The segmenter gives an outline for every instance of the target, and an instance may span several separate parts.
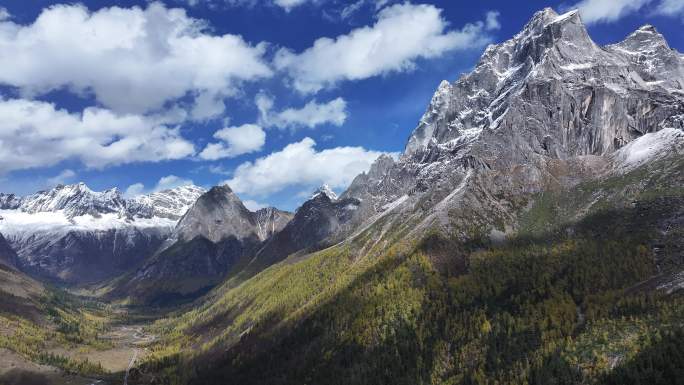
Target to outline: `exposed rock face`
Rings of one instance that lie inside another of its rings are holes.
[[[253,212],[249,211],[235,193],[227,186],[216,186],[201,196],[197,200],[181,219],[171,235],[160,249],[134,272],[122,278],[110,295],[115,296],[122,296],[134,294],[139,302],[165,304],[198,296],[219,282],[238,266],[244,266],[264,241],[285,227],[293,214],[272,208],[268,208]]]
[[[94,283],[124,273],[159,247],[168,234],[167,229],[126,227],[101,230],[69,231],[57,237],[55,233],[41,234],[21,241],[21,248],[17,250],[21,255],[19,266],[21,270],[33,276],[49,280],[55,280],[69,284]]]
[[[484,155],[495,157],[499,151],[512,160],[519,161],[521,156],[513,151],[563,157],[592,154],[601,155],[611,152],[640,135],[657,130],[659,124],[667,117],[681,112],[683,62],[680,54],[670,50],[662,37],[652,27],[635,32],[623,42],[603,49],[592,42],[576,11],[559,16],[549,8],[536,14],[523,31],[507,42],[488,47],[474,71],[453,84],[442,84],[423,118],[407,143],[406,155],[416,160],[424,160],[438,152],[452,151],[473,142],[495,144],[500,136],[517,140],[486,151],[482,148],[476,149]],[[513,129],[516,136],[500,135]],[[655,54],[659,59],[647,59]]]
[[[14,194],[10,194],[0,193],[0,209],[4,210],[8,209],[13,210],[13,209],[17,209],[21,203],[20,199]]]
[[[433,226],[461,229],[468,227],[490,226],[497,221],[503,229],[516,226],[517,197],[551,188],[570,185],[605,172],[620,172],[610,168],[617,151],[637,138],[668,128],[681,130],[684,110],[684,56],[669,48],[661,35],[651,26],[642,27],[618,44],[600,47],[591,40],[577,12],[559,15],[549,8],[535,14],[522,31],[506,42],[488,47],[474,70],[453,83],[442,81],[420,122],[409,138],[404,154],[398,162],[380,158],[368,174],[359,175],[342,197],[357,197],[362,202],[352,223],[367,223],[388,215],[398,222],[412,222],[416,233]],[[681,140],[677,133],[667,136],[672,140]]]
[[[174,231],[173,239],[180,241],[188,241],[201,236],[215,243],[219,242],[228,237],[235,237],[239,239],[257,238],[260,242],[266,239],[283,228],[292,217],[291,213],[273,208],[266,208],[253,212],[248,210],[237,195],[226,185],[214,187],[200,197],[180,220]]]
[[[276,208],[271,207],[261,209],[257,210],[254,214],[257,226],[257,234],[261,240],[265,240],[279,232],[291,221],[295,214],[289,212],[276,209]]]
[[[71,185],[62,185],[21,198],[8,194],[0,195],[0,229],[19,256],[17,266],[22,270],[36,277],[73,284],[88,283],[122,274],[159,248],[172,231],[177,219],[186,211],[190,201],[194,201],[204,190],[194,186],[185,186],[127,200],[115,189],[99,192],[92,191],[83,183]]]
[[[633,68],[637,71],[640,77],[652,86],[657,86],[667,90],[680,90],[684,87],[682,83],[684,67],[681,54],[670,48],[663,36],[651,25],[645,25],[634,32],[623,41],[617,44],[607,46],[607,50],[625,58],[633,64]]]
[[[361,202],[355,198],[338,198],[328,186],[324,185],[315,192],[312,197],[299,208],[290,222],[283,229],[268,240],[265,244],[256,254],[254,262],[258,268],[263,268],[279,261],[296,252],[311,251],[325,246],[330,243],[337,234],[347,234],[351,229],[351,221]]]
[[[48,323],[46,316],[45,310],[41,305],[40,297],[44,294],[45,288],[41,285],[18,270],[17,267],[18,258],[16,254],[4,237],[0,233],[0,310],[4,315],[11,314],[44,325]]]
[[[351,221],[360,204],[357,198],[338,198],[330,188],[323,186],[293,214],[272,208],[262,209],[253,213],[246,209],[238,197],[226,185],[213,188],[199,199],[181,220],[170,238],[173,242],[139,268],[132,277],[122,279],[121,284],[112,292],[114,296],[135,294],[141,302],[162,304],[170,301],[188,299],[203,293],[229,275],[243,274],[248,277],[294,253],[316,250],[327,245],[336,234],[345,234],[351,231]],[[394,163],[389,157],[389,165]]]
[[[190,241],[198,236],[202,236],[213,242],[218,242],[229,236],[233,236],[239,239],[258,238],[255,230],[256,222],[252,214],[228,186],[216,186],[201,196],[179,222],[174,232],[176,238],[180,241]]]

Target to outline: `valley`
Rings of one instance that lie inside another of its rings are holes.
[[[85,347],[76,347],[69,350],[59,347],[47,349],[48,354],[65,357],[73,361],[88,361],[103,369],[103,373],[98,374],[86,371],[80,374],[67,374],[58,367],[37,364],[7,349],[0,350],[0,358],[4,364],[0,369],[0,379],[9,384],[47,384],[62,385],[71,384],[82,385],[105,384],[126,384],[126,378],[132,368],[145,357],[147,345],[153,340],[152,336],[145,335],[141,326],[118,326],[100,337],[108,346],[99,348]]]
[[[150,322],[148,317],[132,316],[127,310],[112,308],[108,305],[85,298],[80,298],[63,291],[49,293],[52,289],[48,288],[31,299],[37,307],[36,316],[29,318],[27,313],[23,313],[14,308],[5,308],[0,318],[3,326],[0,338],[0,355],[4,364],[0,368],[0,382],[10,384],[118,384],[123,383],[131,368],[146,357],[150,345],[157,337],[146,332],[145,328]]]

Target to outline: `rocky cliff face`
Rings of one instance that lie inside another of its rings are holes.
[[[279,232],[291,221],[295,214],[285,211],[279,210],[273,207],[268,207],[257,210],[254,214],[254,216],[257,226],[257,234],[261,240],[265,240]]]
[[[161,305],[194,298],[224,279],[228,274],[245,266],[264,241],[284,228],[293,216],[289,213],[272,208],[262,209],[256,212],[248,211],[238,196],[226,185],[214,187],[201,196],[197,200],[180,220],[170,236],[157,251],[133,272],[121,278],[115,285],[110,295],[114,297],[127,296],[135,296],[136,300],[143,303],[152,303]]]
[[[0,209],[4,210],[9,209],[17,209],[21,203],[20,198],[13,194],[0,193]]]
[[[359,207],[361,202],[356,198],[338,198],[334,192],[325,184],[315,192],[310,199],[299,208],[292,219],[282,230],[271,237],[255,255],[251,268],[256,270],[266,267],[283,259],[294,253],[310,252],[326,246],[335,241],[335,237],[339,234],[345,234],[350,232],[355,212]]]
[[[624,147],[639,138],[677,142],[681,140],[675,131],[684,128],[684,56],[670,48],[662,36],[651,26],[643,26],[618,44],[600,47],[591,40],[577,12],[559,15],[549,8],[535,14],[522,31],[506,42],[488,47],[474,70],[453,83],[442,81],[420,122],[409,138],[404,154],[397,163],[385,158],[378,160],[369,173],[356,178],[343,197],[356,197],[362,202],[353,221],[359,224],[373,222],[386,215],[413,223],[416,234],[430,227],[461,229],[465,238],[465,227],[486,227],[494,231],[492,223],[498,223],[498,233],[516,227],[516,214],[523,199],[514,198],[552,188],[565,187],[599,175],[620,172],[621,166],[614,160],[631,156]],[[675,130],[669,135],[653,135],[662,130]]]
[[[682,55],[669,49],[663,37],[651,26],[642,27],[621,43],[601,48],[591,40],[576,11],[558,16],[551,8],[537,13],[519,34],[504,43],[488,47],[474,71],[453,84],[442,83],[420,123],[408,141],[405,155],[416,160],[425,160],[441,152],[454,150],[470,143],[496,143],[497,133],[514,129],[520,143],[512,142],[513,150],[537,153],[560,158],[581,155],[603,155],[614,151],[627,142],[648,132],[656,131],[660,123],[668,117],[682,113]],[[482,155],[506,157],[520,162],[520,155],[501,147],[486,151],[482,148],[475,149]]]
[[[193,186],[185,186],[127,200],[115,189],[99,192],[92,191],[83,183],[71,185],[62,185],[21,198],[11,194],[0,194],[0,230],[18,255],[17,266],[31,275],[45,279],[76,284],[93,282],[121,274],[155,251],[171,233],[177,219],[184,214],[190,201],[194,201],[204,190]]]
[[[181,241],[189,241],[199,236],[203,237],[215,243],[232,236],[238,239],[258,238],[256,229],[257,224],[252,212],[248,210],[234,192],[227,186],[216,186],[200,197],[180,220],[174,231],[174,237]]]

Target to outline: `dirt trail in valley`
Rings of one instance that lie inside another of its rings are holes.
[[[123,385],[128,385],[128,379],[130,371],[135,365],[139,358],[143,357],[147,352],[147,346],[155,340],[156,336],[148,334],[144,331],[143,326],[137,325],[124,325],[117,327],[102,337],[110,340],[118,347],[114,352],[117,357],[121,357],[118,353],[122,350],[126,352],[128,358],[124,366],[120,360],[116,363],[118,367],[111,371],[124,371]]]
[[[125,376],[124,379],[124,385],[128,385],[128,379],[130,371],[134,365],[136,361],[138,353],[138,348],[134,349],[133,355],[126,370]]]
[[[92,380],[88,385],[128,385],[128,378],[130,371],[140,359],[144,357],[147,353],[147,346],[156,340],[156,336],[146,333],[143,325],[119,325],[113,327],[110,331],[102,335],[100,338],[111,343],[112,347],[107,349],[101,350],[90,349],[86,350],[70,350],[59,348],[51,350],[52,353],[58,354],[81,360],[87,359],[91,362],[100,363],[103,368],[113,373],[123,373],[123,375],[119,380],[113,381]]]

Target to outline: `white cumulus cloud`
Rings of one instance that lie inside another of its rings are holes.
[[[501,25],[499,20],[500,14],[500,12],[496,11],[489,11],[486,15],[485,24],[485,28],[488,30],[497,30],[501,28]]]
[[[176,176],[177,175],[168,175],[160,178],[156,185],[150,189],[147,189],[143,183],[136,183],[129,186],[125,191],[124,195],[129,198],[141,195],[159,191],[171,189],[182,186],[190,185],[194,184],[192,180]]]
[[[2,7],[0,7],[0,21],[3,21],[11,18],[11,15],[6,8]]]
[[[94,107],[87,108],[81,113],[71,113],[50,103],[23,99],[0,99],[0,174],[15,170],[54,165],[68,159],[77,159],[89,168],[102,168],[106,166],[145,161],[157,161],[183,158],[194,154],[194,146],[180,135],[179,129],[156,122],[153,118],[132,114],[118,114],[106,109]]]
[[[312,0],[274,0],[274,4],[275,4],[283,8],[288,11],[295,7],[302,5]]]
[[[253,212],[263,208],[268,207],[268,204],[259,202],[254,200],[248,200],[243,200],[243,204],[248,210],[253,211]]]
[[[124,195],[129,198],[145,194],[147,192],[143,183],[136,183],[131,185],[125,190]]]
[[[258,5],[277,6],[288,12],[294,8],[298,7],[307,3],[316,3],[321,0],[185,0],[189,6],[196,6],[202,3],[212,6],[222,3],[232,6],[239,6],[254,7]]]
[[[76,174],[73,170],[69,169],[62,170],[59,174],[54,176],[47,179],[47,185],[50,187],[60,184],[64,184],[69,181],[73,179],[76,175]]]
[[[568,8],[578,9],[583,21],[588,24],[614,22],[627,15],[638,11],[653,0],[582,0]]]
[[[256,98],[256,103],[260,113],[260,124],[266,127],[276,127],[282,129],[294,129],[299,127],[314,128],[320,125],[329,123],[340,127],[347,119],[346,102],[343,98],[339,97],[326,103],[318,103],[315,99],[309,102],[301,108],[288,108],[282,111],[276,112],[272,110],[274,99],[261,92]]]
[[[158,191],[171,189],[182,186],[190,185],[194,184],[192,180],[176,176],[177,175],[167,175],[169,176],[161,177],[154,189],[154,191]]]
[[[655,13],[661,15],[674,17],[675,16],[684,16],[684,0],[663,0],[656,8]]]
[[[266,134],[260,126],[252,124],[246,124],[241,126],[227,127],[217,131],[213,135],[220,142],[209,143],[199,155],[200,158],[207,160],[215,160],[225,158],[229,158],[261,150],[265,142]]]
[[[287,49],[279,49],[274,61],[277,68],[288,73],[298,91],[305,93],[313,93],[344,80],[358,80],[388,73],[406,71],[415,68],[415,60],[439,57],[449,51],[481,47],[491,40],[486,32],[487,24],[493,28],[491,16],[488,24],[483,21],[465,25],[461,30],[449,30],[449,23],[442,17],[440,8],[430,5],[416,5],[409,3],[401,3],[386,7],[379,11],[374,25],[355,29],[348,34],[333,38],[321,38],[315,41],[313,45],[299,54]]]
[[[252,196],[264,196],[281,191],[289,187],[311,188],[326,183],[334,188],[345,188],[360,173],[368,170],[373,162],[380,156],[382,152],[367,150],[361,147],[338,147],[319,151],[315,149],[316,142],[308,137],[299,142],[291,143],[281,150],[257,159],[253,162],[246,162],[237,167],[231,179],[225,181],[234,191]]]
[[[169,9],[159,2],[152,2],[146,8],[134,7],[130,8],[110,7],[91,12],[83,5],[55,5],[44,9],[33,23],[26,25],[17,24],[6,17],[0,17],[0,69],[0,83],[18,88],[24,97],[32,97],[65,87],[78,94],[93,95],[102,105],[119,113],[145,113],[159,110],[169,103],[178,103],[179,99],[188,97],[195,102],[190,108],[193,116],[204,118],[220,113],[223,109],[222,98],[234,95],[242,82],[271,76],[272,72],[263,56],[266,49],[265,42],[253,46],[235,34],[212,35],[205,21],[190,18],[182,8]]]

